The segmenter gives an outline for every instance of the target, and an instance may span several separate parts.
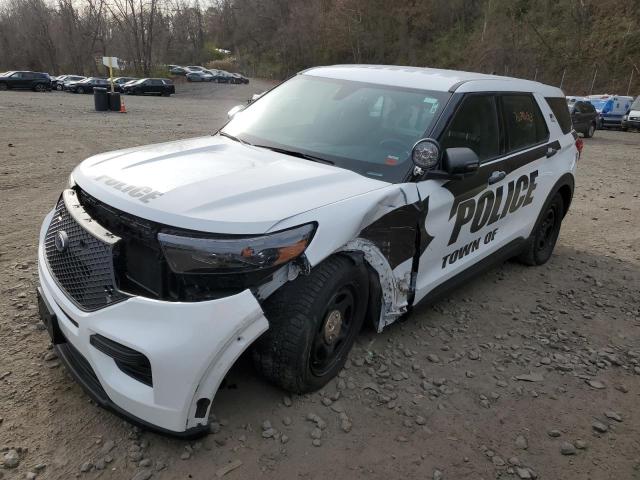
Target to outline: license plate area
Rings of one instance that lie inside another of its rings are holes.
[[[57,317],[51,309],[44,298],[44,297],[40,288],[37,288],[37,295],[38,307],[40,318],[47,329],[52,342],[54,345],[66,343],[66,339],[60,330]]]

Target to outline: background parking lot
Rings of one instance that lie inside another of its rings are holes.
[[[6,450],[17,449],[21,460],[17,468],[0,470],[0,478],[19,478],[36,471],[39,478],[163,479],[260,478],[443,478],[640,479],[640,147],[640,132],[597,131],[594,139],[587,139],[578,167],[576,193],[552,260],[542,267],[529,269],[513,262],[505,264],[476,279],[434,306],[418,307],[412,316],[379,334],[363,331],[343,372],[319,393],[291,397],[259,379],[245,358],[236,365],[214,401],[212,434],[196,442],[186,442],[141,431],[91,403],[50,351],[48,335],[40,326],[35,302],[37,237],[42,218],[52,208],[73,167],[89,155],[114,149],[210,134],[224,123],[229,109],[272,85],[254,79],[249,85],[186,84],[177,86],[173,98],[123,97],[129,114],[94,112],[92,96],[56,93],[0,92],[0,204],[2,223],[0,251],[0,463]],[[312,437],[320,437],[321,445],[312,446]]]

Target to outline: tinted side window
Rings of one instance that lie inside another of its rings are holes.
[[[546,100],[560,126],[563,133],[566,134],[570,132],[572,128],[572,124],[569,111],[564,98],[560,97],[546,97]]]
[[[475,95],[465,98],[442,138],[441,144],[442,148],[467,147],[474,151],[481,161],[495,157],[500,153],[500,141],[496,100],[494,96],[486,95]]]
[[[514,151],[541,143],[547,140],[549,133],[541,113],[534,99],[531,95],[504,95],[502,98],[502,106],[509,151]]]

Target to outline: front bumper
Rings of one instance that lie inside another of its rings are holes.
[[[634,120],[626,119],[628,120],[623,120],[621,125],[623,127],[621,128],[639,129],[640,131],[640,120]]]
[[[44,218],[38,251],[39,292],[56,323],[60,336],[53,336],[54,342],[65,339],[55,347],[59,356],[74,377],[99,404],[145,427],[176,435],[192,435],[200,433],[207,427],[210,403],[228,370],[247,347],[268,328],[268,323],[257,300],[249,290],[226,298],[202,302],[169,302],[140,297],[134,297],[92,312],[86,312],[78,308],[62,291],[48,269],[43,246],[44,238],[54,212]],[[121,370],[114,359],[91,345],[90,336],[97,334],[143,354],[150,362],[153,380],[152,387],[143,383]]]
[[[616,116],[602,117],[601,115],[601,123],[602,127],[620,127],[622,122],[622,116]]]

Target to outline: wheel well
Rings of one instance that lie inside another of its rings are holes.
[[[568,185],[563,185],[558,191],[560,194],[562,198],[564,207],[563,216],[564,217],[568,211],[572,200],[572,191],[570,186]]]

